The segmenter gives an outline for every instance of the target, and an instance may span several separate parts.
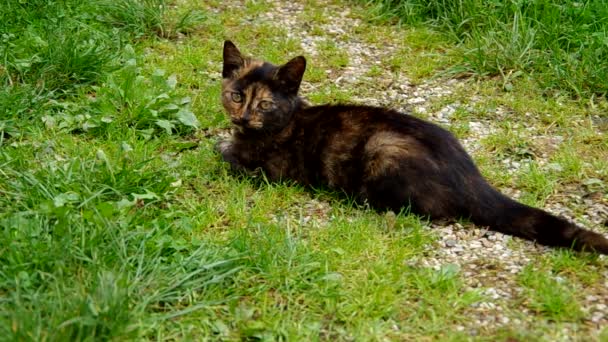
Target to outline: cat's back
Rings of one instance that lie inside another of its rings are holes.
[[[448,145],[459,144],[454,136],[448,131],[434,124],[411,115],[387,108],[356,105],[323,105],[307,107],[298,113],[298,125],[311,140],[322,142],[332,141],[341,145],[347,145],[360,144],[377,134],[409,137],[431,148],[441,148],[441,145]]]
[[[304,142],[299,144],[308,151],[310,163],[330,185],[347,189],[355,189],[363,179],[383,170],[400,167],[405,159],[415,159],[431,166],[438,160],[445,160],[462,149],[459,144],[449,132],[433,124],[407,114],[389,109],[370,106],[344,105],[326,105],[309,107],[298,113],[298,125]]]

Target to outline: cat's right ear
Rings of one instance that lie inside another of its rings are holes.
[[[223,78],[229,78],[233,77],[235,72],[243,67],[244,63],[244,60],[241,53],[238,49],[229,39],[224,42],[223,55],[223,67],[222,74]]]
[[[297,93],[305,71],[306,67],[306,60],[303,56],[299,56],[294,58],[279,68],[277,72],[276,77],[286,88],[288,91]]]

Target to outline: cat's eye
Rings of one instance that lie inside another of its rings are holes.
[[[262,101],[257,105],[263,110],[268,110],[272,108],[273,107],[273,103],[269,101]]]
[[[233,101],[237,103],[241,103],[243,100],[243,98],[241,94],[237,92],[232,92],[231,95],[232,102]]]

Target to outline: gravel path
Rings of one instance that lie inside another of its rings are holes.
[[[294,51],[294,55],[304,53],[312,65],[318,57],[318,45],[328,41],[335,43],[340,50],[348,52],[349,62],[347,66],[328,73],[330,80],[341,87],[363,89],[364,93],[355,94],[354,101],[361,103],[389,106],[401,110],[413,110],[427,115],[430,120],[448,126],[452,124],[452,114],[464,105],[457,102],[449,103],[437,110],[432,109],[431,103],[439,99],[446,99],[457,90],[467,85],[465,80],[432,80],[414,85],[403,75],[384,70],[382,74],[387,76],[371,77],[367,75],[372,66],[383,68],[379,61],[395,53],[400,47],[389,39],[380,46],[367,43],[351,32],[363,23],[344,7],[318,1],[324,9],[325,16],[334,19],[322,25],[321,30],[315,30],[302,19],[305,4],[297,2],[269,1],[273,9],[257,18],[244,18],[249,24],[270,23],[285,30],[289,37],[301,42],[301,51]],[[457,265],[461,271],[467,286],[483,293],[486,299],[470,308],[470,314],[474,316],[466,325],[458,328],[476,334],[479,327],[517,327],[521,329],[535,326],[534,315],[526,315],[528,309],[521,303],[525,297],[525,289],[518,285],[517,278],[523,268],[537,260],[548,250],[544,247],[470,225],[464,227],[458,223],[432,223],[432,227],[439,238],[436,246],[425,256],[409,262],[418,266],[432,267],[438,269],[447,264]],[[568,340],[573,331],[586,331],[589,336],[596,336],[608,322],[608,272],[605,258],[601,255],[600,266],[589,265],[589,272],[600,273],[598,284],[584,291],[589,294],[584,296],[580,303],[585,315],[584,327],[573,325],[555,333],[551,338]],[[585,193],[576,188],[563,196],[548,200],[545,209],[572,219],[574,209],[582,210],[584,219],[595,224],[594,228],[599,229],[608,216],[608,206],[605,196],[596,200],[583,198]],[[492,122],[475,118],[469,122],[469,134],[462,142],[473,156],[478,149],[478,140],[494,133],[496,129]],[[330,207],[316,201],[309,206],[314,209],[314,215],[327,216]],[[526,163],[504,159],[503,163],[508,166],[509,172],[515,172]],[[495,112],[484,117],[501,117],[508,109],[499,107],[491,109]],[[304,81],[302,87],[303,96],[315,88],[315,84]],[[473,95],[464,110],[478,101],[480,95]],[[519,192],[512,189],[502,190],[517,199]],[[537,157],[540,165],[547,164],[546,155]],[[558,144],[564,138],[554,137],[551,143]],[[369,88],[360,86],[369,83]],[[519,310],[520,315],[513,314]]]

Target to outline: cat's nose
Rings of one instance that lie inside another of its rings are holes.
[[[246,125],[248,122],[249,121],[248,118],[240,117],[236,118],[232,118],[232,121],[235,125],[242,126]]]
[[[244,126],[248,123],[250,118],[250,115],[249,111],[246,111],[242,116],[238,117],[232,118],[232,122],[237,125]]]

